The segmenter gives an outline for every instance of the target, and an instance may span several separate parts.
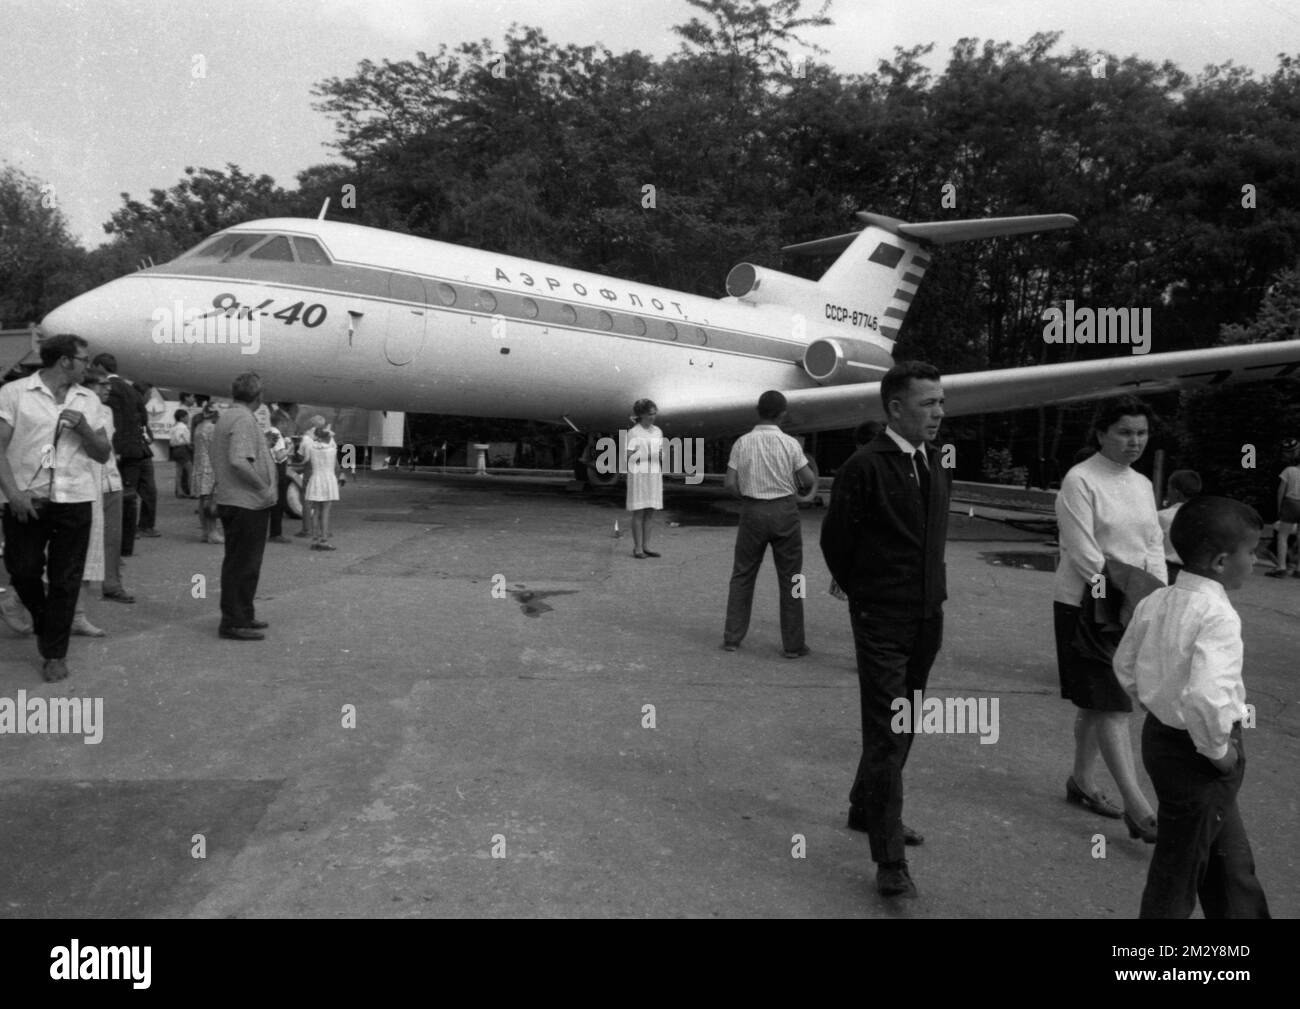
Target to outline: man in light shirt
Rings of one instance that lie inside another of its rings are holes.
[[[1156,590],[1138,604],[1113,661],[1116,678],[1149,711],[1142,732],[1142,758],[1158,797],[1156,846],[1141,903],[1141,918],[1189,918],[1199,897],[1205,918],[1270,917],[1265,896],[1255,872],[1252,852],[1236,800],[1245,769],[1240,722],[1246,713],[1241,622],[1226,593],[1241,587],[1250,575],[1262,528],[1261,518],[1250,506],[1222,497],[1200,496],[1184,504],[1172,522],[1170,537],[1185,566],[1176,585]]]
[[[60,681],[68,677],[66,655],[89,542],[94,501],[100,494],[100,477],[93,463],[105,463],[111,451],[98,396],[79,384],[89,360],[86,341],[72,335],[55,335],[40,343],[41,370],[0,387],[0,492],[7,500],[3,515],[5,565],[18,596],[32,617],[46,682]]]
[[[796,594],[796,576],[802,572],[802,533],[796,497],[796,482],[801,489],[811,487],[816,479],[798,441],[780,430],[779,423],[786,410],[787,401],[781,392],[770,389],[758,399],[759,424],[733,444],[724,481],[726,489],[744,499],[734,552],[733,571],[729,586],[723,649],[735,652],[748,631],[754,587],[769,542],[778,576],[782,653],[789,659],[811,654],[805,643],[802,594]]]

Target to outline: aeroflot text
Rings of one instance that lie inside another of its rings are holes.
[[[1044,342],[1051,344],[1130,344],[1133,355],[1146,355],[1151,349],[1151,309],[1121,308],[1075,308],[1074,300],[1066,300],[1064,310],[1053,308],[1045,309],[1041,318],[1048,322],[1043,331]]]
[[[50,951],[51,960],[50,977],[54,980],[132,980],[134,989],[148,989],[151,983],[151,946],[82,946],[75,938],[68,946],[55,946]]]
[[[209,344],[240,345],[240,354],[257,354],[260,348],[260,317],[246,310],[233,315],[217,310],[204,311],[194,307],[185,310],[181,301],[176,299],[172,308],[155,308],[150,318],[155,324],[151,332],[152,341],[156,344]]]
[[[636,474],[681,473],[688,474],[684,482],[695,486],[703,481],[703,461],[704,447],[702,438],[656,438],[640,440],[629,446],[626,430],[620,430],[617,445],[612,437],[602,437],[597,441],[596,448],[599,454],[595,461],[596,471],[603,474],[624,473]]]

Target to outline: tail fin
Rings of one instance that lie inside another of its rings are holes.
[[[784,247],[783,251],[807,255],[841,254],[817,283],[837,303],[879,315],[879,334],[894,342],[931,259],[927,253],[929,245],[1074,227],[1078,219],[1066,214],[1040,215],[916,223],[912,224],[881,215],[863,212],[857,215],[867,226],[861,231]]]

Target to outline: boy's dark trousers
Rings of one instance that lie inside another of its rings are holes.
[[[1143,762],[1158,798],[1157,841],[1141,903],[1139,918],[1190,918],[1199,897],[1205,918],[1270,918],[1265,895],[1255,873],[1253,856],[1236,800],[1244,775],[1245,759],[1240,722],[1233,727],[1232,738],[1239,751],[1239,761],[1230,774],[1222,775],[1208,759],[1197,752],[1188,732],[1167,726],[1148,712],[1142,734]]]
[[[256,619],[254,604],[267,537],[271,508],[252,510],[234,506],[218,505],[218,514],[223,527],[225,546],[221,574],[221,629],[247,627]]]
[[[20,522],[7,504],[3,509],[4,561],[14,589],[32,617],[40,655],[47,659],[66,659],[74,613],[90,539],[93,506],[90,502],[62,504],[46,501],[40,506],[38,518]],[[48,593],[42,581],[43,574],[48,581]]]

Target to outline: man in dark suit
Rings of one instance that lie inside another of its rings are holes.
[[[123,526],[121,556],[132,556],[137,529],[137,513],[146,462],[152,467],[152,452],[144,433],[148,429],[149,417],[143,399],[133,385],[117,374],[117,361],[111,353],[100,353],[94,359],[93,364],[107,372],[109,389],[107,405],[112,412],[114,424],[113,448],[123,485]],[[116,595],[105,593],[105,598],[125,602],[134,602],[124,592]]]
[[[886,896],[917,896],[904,855],[904,844],[921,844],[922,837],[902,824],[902,771],[912,743],[912,733],[893,731],[896,698],[914,699],[914,691],[923,690],[941,643],[946,582],[944,558],[952,477],[932,444],[945,411],[940,372],[931,365],[911,360],[894,366],[879,385],[889,425],[842,466],[835,478],[831,504],[823,524],[820,543],[829,570],[849,598],[859,676],[863,751],[850,796],[849,827],[868,833],[880,893]]]

